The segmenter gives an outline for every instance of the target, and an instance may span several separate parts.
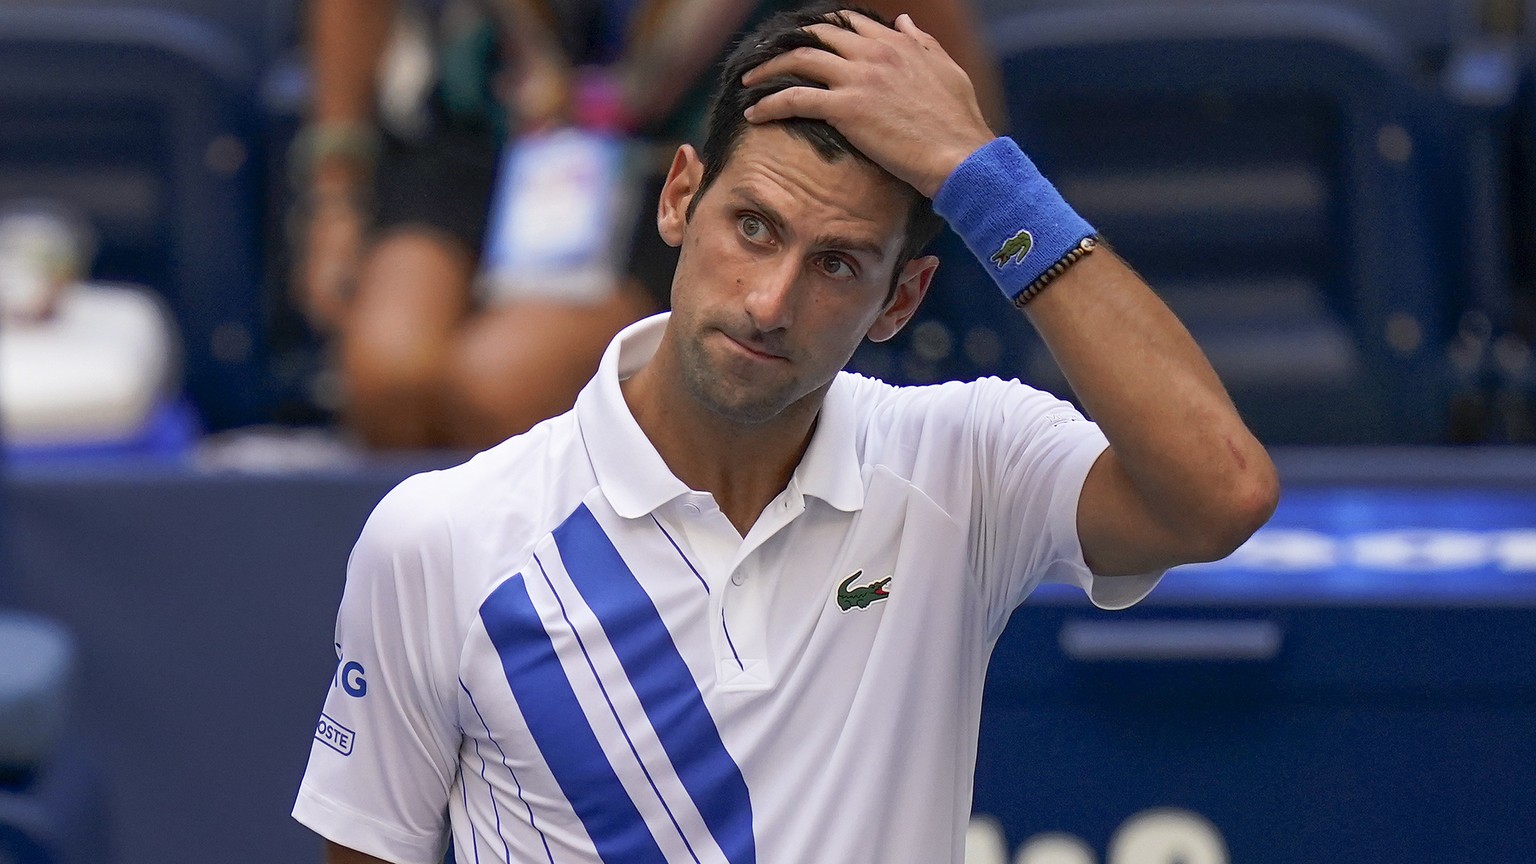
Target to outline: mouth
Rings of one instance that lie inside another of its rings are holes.
[[[772,349],[765,345],[740,339],[721,330],[722,335],[741,353],[759,361],[770,362],[774,361],[787,362],[789,358],[784,354]]]

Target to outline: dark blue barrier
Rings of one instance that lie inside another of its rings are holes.
[[[1062,831],[1109,861],[1208,861],[1192,851],[1216,837],[1234,861],[1256,864],[1325,861],[1473,860],[1511,863],[1536,860],[1536,838],[1525,828],[1536,805],[1536,639],[1536,455],[1526,451],[1336,451],[1280,460],[1289,482],[1274,520],[1228,561],[1177,569],[1135,610],[1113,614],[1091,610],[1075,592],[1049,585],[1018,611],[997,647],[984,702],[975,809],[996,818],[1013,847]],[[1138,858],[1107,852],[1136,833],[1165,851],[1164,857]]]
[[[91,742],[106,782],[117,864],[183,861],[318,862],[319,842],[287,815],[307,758],[314,723],[335,663],[331,636],[349,550],[373,504],[414,466],[385,466],[331,474],[272,476],[204,475],[172,464],[82,463],[10,469],[7,541],[15,569],[4,577],[15,606],[44,613],[66,625],[78,638],[80,655],[76,702],[80,739]]]

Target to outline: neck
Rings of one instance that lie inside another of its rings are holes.
[[[639,425],[673,474],[693,490],[709,492],[740,535],[745,536],[769,503],[787,486],[808,445],[826,388],[806,396],[769,421],[755,424],[737,423],[708,410],[682,389],[677,376],[666,373],[665,347],[655,358],[621,385],[627,405]]]

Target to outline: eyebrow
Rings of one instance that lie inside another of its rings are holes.
[[[815,237],[812,247],[826,248],[869,255],[877,261],[883,261],[887,255],[883,245],[869,239],[837,234],[826,234]],[[781,234],[786,232],[786,223],[783,217],[770,206],[763,202],[748,189],[741,187],[732,188],[732,194],[740,198],[752,209],[756,210]]]

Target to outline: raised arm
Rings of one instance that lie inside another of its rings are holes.
[[[366,215],[366,200],[371,189],[377,141],[374,125],[376,74],[395,17],[395,3],[390,0],[310,0],[307,10],[305,47],[312,85],[307,121],[290,155],[305,224],[301,260],[293,276],[293,300],[318,329],[328,329],[338,324],[361,257]]]
[[[1125,575],[1223,557],[1238,546],[1272,515],[1279,488],[1270,458],[1239,417],[1212,368],[1186,330],[1146,284],[1108,248],[1068,255],[1090,231],[1011,141],[992,139],[968,78],[937,42],[903,15],[893,30],[861,16],[852,16],[857,33],[826,24],[811,28],[832,50],[801,49],[770,61],[748,75],[748,82],[778,74],[796,74],[827,84],[828,90],[797,86],[765,98],[747,115],[755,123],[799,115],[828,121],[872,159],[931,198],[997,277],[1006,295],[1016,297],[1048,271],[1061,273],[1022,308],[1050,348],[1089,414],[1098,422],[1111,445],[1090,471],[1079,500],[1078,529],[1087,563],[1099,575]],[[1075,260],[1063,273],[1055,263]]]

